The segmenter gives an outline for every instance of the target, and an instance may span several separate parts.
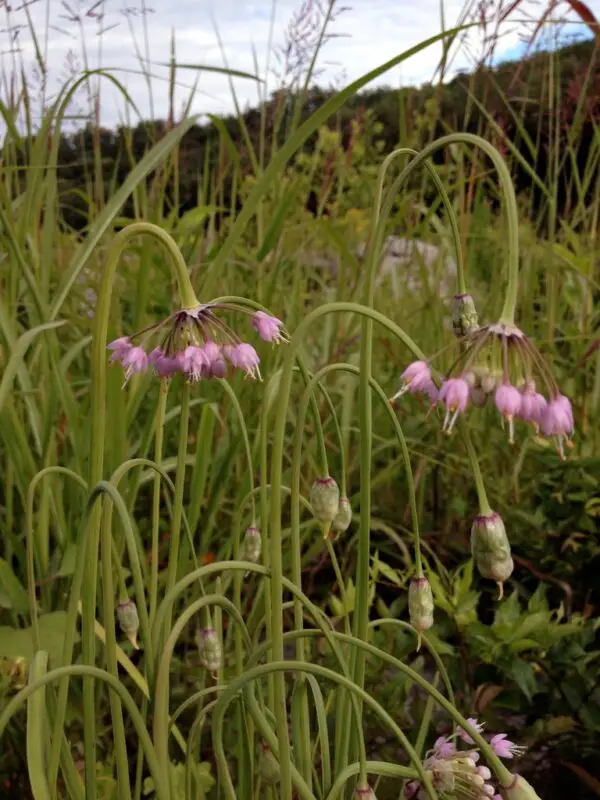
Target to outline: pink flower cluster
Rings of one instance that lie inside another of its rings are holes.
[[[478,766],[480,755],[477,749],[459,750],[455,741],[450,737],[439,737],[422,765],[429,774],[433,785],[439,796],[445,800],[503,800],[493,783],[490,769],[485,766]],[[490,738],[490,743],[496,755],[501,758],[510,759],[522,754],[525,750],[507,739],[506,734],[498,734]],[[430,796],[420,781],[412,781],[405,786],[404,796],[408,800],[425,800]],[[464,730],[460,728],[458,735],[467,745],[474,745],[473,738]],[[485,727],[472,717],[466,721],[480,734]]]
[[[223,378],[227,372],[227,363],[253,378],[260,378],[259,357],[253,346],[239,339],[214,313],[215,306],[209,305],[178,312],[162,322],[132,337],[120,337],[109,344],[108,349],[112,351],[111,363],[120,363],[124,370],[126,382],[133,375],[153,370],[158,377],[166,379],[180,373],[190,381],[213,378]],[[264,341],[276,343],[286,341],[280,320],[259,310],[253,314],[252,325]],[[134,344],[134,340],[144,334],[149,334],[168,326],[168,331],[161,344],[148,352],[144,346]]]
[[[514,442],[514,421],[519,420],[532,424],[537,432],[541,431],[546,436],[555,439],[561,457],[564,457],[564,447],[569,444],[574,428],[574,418],[570,401],[556,389],[548,400],[537,391],[534,379],[526,380],[519,389],[506,379],[491,388],[496,408],[508,426],[510,443]],[[486,396],[485,387],[477,386],[475,373],[466,371],[457,377],[442,381],[440,388],[434,383],[429,365],[424,361],[415,361],[401,375],[402,387],[392,400],[405,393],[426,393],[433,407],[438,404],[445,408],[443,431],[451,433],[459,414],[465,412],[470,405],[480,406],[485,404]]]

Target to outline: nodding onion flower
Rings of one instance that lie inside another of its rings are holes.
[[[453,365],[438,387],[433,379],[429,361],[419,360],[412,363],[402,372],[400,390],[391,398],[392,402],[405,393],[426,393],[433,405],[440,404],[445,408],[443,430],[450,434],[460,413],[464,413],[470,406],[485,407],[487,395],[492,395],[503,424],[507,424],[509,441],[514,443],[515,421],[520,420],[533,426],[534,430],[554,440],[561,458],[565,458],[565,447],[570,447],[574,428],[574,418],[570,401],[563,394],[548,364],[531,339],[515,326],[500,322],[480,327],[474,326],[460,341],[460,352]]]
[[[274,343],[287,342],[282,322],[278,319],[261,311],[253,312],[239,304],[214,302],[179,310],[160,322],[146,328],[130,337],[120,337],[109,344],[108,349],[112,351],[111,363],[120,363],[124,370],[126,383],[134,374],[143,373],[152,367],[159,378],[168,379],[178,373],[182,374],[191,382],[212,378],[223,378],[227,373],[227,363],[245,373],[248,377],[260,379],[259,356],[252,345],[242,340],[235,331],[226,324],[220,316],[220,312],[238,312],[252,316],[252,326],[263,340]]]

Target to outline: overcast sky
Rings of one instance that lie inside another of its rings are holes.
[[[225,56],[230,68],[254,72],[253,49],[257,56],[260,73],[264,77],[267,68],[272,11],[272,0],[79,0],[36,0],[27,7],[42,51],[46,53],[49,89],[55,91],[68,75],[83,67],[86,57],[90,68],[100,65],[118,70],[114,73],[127,88],[143,116],[166,117],[168,106],[168,70],[159,65],[170,58],[171,34],[174,30],[177,62],[223,66]],[[325,45],[320,61],[322,84],[343,85],[442,29],[439,0],[338,0],[338,4],[351,6],[331,25],[330,32],[337,35]],[[35,51],[25,9],[13,2],[12,9],[0,1],[2,72],[5,82],[0,87],[0,96],[6,100],[6,77],[14,68],[13,58],[22,58],[28,73],[34,77]],[[227,79],[215,73],[201,73],[192,109],[196,113],[226,114],[234,109]],[[434,45],[388,73],[378,81],[396,86],[419,83],[432,79],[442,48]],[[276,0],[272,34],[273,46],[283,46],[292,15],[302,6],[303,0]],[[504,27],[497,57],[514,56],[521,51],[520,37],[526,29],[517,19]],[[112,126],[123,117],[123,104],[106,82],[102,94],[102,124]],[[189,70],[179,70],[175,109],[180,114],[197,73]],[[481,52],[481,34],[472,34],[469,48],[463,48],[454,61],[454,69],[468,68],[472,60],[468,53]],[[257,85],[250,80],[236,79],[235,85],[242,106],[257,103]],[[444,0],[445,26],[450,27],[459,20],[464,9],[463,0]],[[146,58],[146,47],[152,65],[151,99],[145,79],[140,73],[140,58]],[[520,20],[530,11],[539,14],[540,4],[525,0]],[[268,89],[276,88],[277,79],[269,75]],[[224,53],[219,48],[215,25],[221,37]],[[276,67],[278,62],[271,54],[270,65]],[[85,98],[81,96],[79,102],[83,110]],[[96,14],[105,12],[101,23]],[[100,26],[106,30],[98,36]]]

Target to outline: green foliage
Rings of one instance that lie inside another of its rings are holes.
[[[521,254],[520,325],[539,341],[577,412],[577,435],[566,465],[540,437],[525,434],[512,451],[488,412],[470,422],[491,500],[505,520],[517,565],[507,598],[497,605],[474,571],[466,540],[477,502],[467,459],[457,439],[445,439],[427,407],[408,397],[397,410],[413,466],[423,547],[436,606],[436,621],[418,654],[407,619],[406,589],[415,571],[407,471],[386,408],[373,403],[372,542],[365,599],[355,576],[360,541],[355,522],[341,540],[326,545],[307,514],[297,525],[286,499],[281,513],[283,575],[299,574],[304,592],[330,615],[335,632],[344,631],[362,607],[391,623],[372,628],[371,642],[440,686],[445,670],[460,693],[460,707],[486,715],[498,731],[517,713],[534,746],[560,735],[572,742],[600,733],[598,571],[600,350],[581,360],[598,336],[598,199],[597,56],[589,42],[553,54],[537,54],[517,71],[514,64],[455,79],[444,86],[356,93],[311,132],[267,184],[226,259],[219,254],[268,167],[259,151],[277,153],[298,129],[277,127],[278,97],[239,117],[201,126],[188,119],[175,128],[160,121],[111,132],[90,127],[71,136],[61,133],[59,108],[51,109],[40,130],[22,137],[12,125],[3,146],[0,299],[0,660],[0,710],[16,695],[36,648],[49,653],[50,666],[84,660],[70,602],[80,562],[88,488],[79,476],[88,477],[93,424],[90,346],[106,254],[117,230],[132,220],[151,219],[172,235],[184,254],[200,297],[244,294],[281,316],[292,333],[310,311],[329,300],[348,301],[365,293],[365,249],[380,162],[397,144],[420,148],[439,131],[471,129],[502,145],[519,190]],[[260,451],[274,447],[273,417],[282,388],[282,354],[259,344],[266,386],[232,378],[230,393],[216,382],[204,382],[192,398],[180,502],[162,475],[155,507],[153,456],[168,478],[177,481],[181,386],[175,379],[161,424],[158,382],[142,375],[123,390],[115,367],[107,375],[103,476],[115,480],[123,505],[112,521],[113,546],[97,576],[102,590],[114,574],[114,602],[134,594],[139,574],[143,597],[167,593],[174,513],[183,509],[187,526],[175,570],[180,578],[199,566],[236,557],[236,532],[262,519],[270,496],[247,500],[253,487],[270,482]],[[212,686],[199,664],[193,624],[182,629],[158,687],[172,689],[161,709],[165,730],[178,714],[167,746],[168,770],[149,775],[139,734],[112,694],[96,688],[97,797],[115,797],[120,773],[112,741],[122,734],[137,795],[160,797],[160,775],[172,784],[171,798],[185,798],[189,778],[198,797],[216,796],[208,713],[212,695],[189,700]],[[373,306],[403,326],[428,356],[447,347],[448,297],[454,290],[444,256],[452,252],[450,226],[426,179],[418,175],[396,199],[385,231],[440,245],[434,264],[400,263],[394,280],[380,281]],[[507,228],[488,162],[453,146],[436,165],[459,214],[469,281],[483,321],[496,318],[503,293]],[[359,514],[361,438],[357,377],[334,372],[322,382],[339,416],[335,422],[325,395],[316,395],[316,415],[297,422],[301,383],[294,376],[280,481],[290,487],[295,427],[303,434],[298,493],[304,499],[320,466],[320,425],[332,476],[345,474],[344,491]],[[120,258],[110,319],[115,335],[143,328],[170,314],[174,294],[167,257],[155,244],[139,237]],[[152,660],[141,623],[141,654],[114,637],[112,616],[102,597],[94,620],[97,664],[114,657],[120,682],[134,697],[149,728],[156,723],[156,671],[172,627],[153,633],[158,648]],[[426,743],[449,723],[406,673],[369,656],[366,687],[414,742]],[[173,608],[174,622],[204,595],[230,593],[255,647],[271,610],[261,578],[248,574],[242,584],[211,576],[186,587]],[[310,373],[337,360],[357,365],[361,329],[350,313],[341,313],[307,330],[302,350]],[[324,740],[337,705],[313,677],[295,684],[294,701],[300,708],[308,688],[315,763],[325,776]],[[235,777],[250,797],[253,759],[243,743],[254,736],[255,719],[241,701],[222,732],[227,754],[249,770]],[[372,371],[390,396],[411,354],[376,327]],[[249,666],[239,621],[225,613],[216,624],[226,653],[217,681],[228,684]],[[66,752],[80,754],[86,708],[78,679],[72,678],[64,699]],[[59,765],[63,796],[84,797],[77,769],[50,734],[36,760]],[[25,722],[18,714],[3,735],[2,771],[24,764]],[[364,709],[364,733],[369,755],[397,760],[397,742],[381,741],[382,720],[372,709]],[[569,122],[555,139],[549,121],[548,68],[560,69],[561,116]],[[336,96],[316,88],[287,100],[302,122]],[[306,645],[306,661],[341,671],[323,637]],[[62,695],[57,684],[44,695],[51,726]],[[569,88],[586,66],[591,70],[577,105]],[[379,798],[399,796],[397,777],[378,790]],[[512,91],[517,77],[528,98],[543,98],[536,105]],[[565,154],[557,170],[545,153]],[[41,469],[62,468],[33,484]],[[285,611],[286,631],[294,627],[290,608]],[[132,466],[116,481],[115,473],[126,461]],[[13,123],[17,109],[4,108],[6,118]],[[258,701],[273,691],[265,680]],[[391,168],[388,186],[405,163]],[[152,745],[162,736],[157,722]]]

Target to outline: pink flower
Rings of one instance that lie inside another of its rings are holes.
[[[417,797],[419,792],[421,788],[421,784],[417,781],[411,781],[405,786],[404,795],[407,800],[413,800]]]
[[[481,767],[477,767],[476,771],[479,776],[485,781],[490,780],[491,778],[491,771],[485,766],[479,766]]]
[[[564,444],[568,443],[573,432],[574,426],[574,422],[572,409],[569,399],[562,395],[557,395],[552,398],[545,409],[541,419],[541,428],[544,435],[555,437],[560,455],[564,460]]]
[[[514,443],[514,417],[520,413],[521,407],[521,393],[513,386],[505,381],[496,389],[494,398],[497,409],[509,423],[509,442]]]
[[[432,380],[429,366],[426,362],[420,360],[412,363],[407,367],[401,375],[400,387],[398,391],[389,401],[393,402],[407,392],[415,393],[423,391],[431,396],[430,392],[434,389],[438,393]]]
[[[154,367],[157,376],[161,378],[168,378],[177,372],[184,371],[183,364],[183,358],[182,354],[177,354],[172,357],[165,354],[161,348],[156,348],[149,354],[149,361]]]
[[[462,377],[444,382],[439,392],[439,399],[446,407],[446,412],[442,430],[450,433],[454,425],[459,413],[464,412],[467,406],[469,398],[469,385]]]
[[[542,417],[547,405],[547,401],[541,394],[536,392],[536,386],[535,381],[527,381],[522,390],[520,416],[524,421],[532,423],[537,431]]]
[[[452,756],[456,752],[456,748],[455,744],[444,737],[439,737],[434,744],[434,749],[436,754],[441,758],[448,758]]]
[[[145,351],[140,347],[129,347],[120,357],[121,363],[125,370],[125,383],[130,378],[132,374],[141,373],[145,372],[148,368],[148,357]]]
[[[423,391],[429,398],[432,406],[435,406],[438,401],[439,397],[439,391],[432,379],[423,389]]]
[[[181,362],[184,372],[191,381],[198,381],[202,378],[209,363],[203,348],[191,345],[185,348],[181,356]]]
[[[222,350],[214,341],[207,341],[203,349],[206,361],[206,377],[222,378],[226,375],[227,369]]]
[[[492,736],[490,743],[494,751],[499,758],[512,759],[515,755],[518,756],[525,752],[525,748],[519,746],[507,739],[507,735],[503,733]]]
[[[476,718],[468,718],[467,721],[471,727],[477,731],[477,733],[481,733],[484,728],[484,724],[480,724]],[[458,734],[462,740],[469,744],[474,744],[472,737],[463,729],[459,729]]]
[[[254,315],[252,322],[252,326],[259,334],[261,338],[265,341],[277,343],[287,341],[281,331],[283,324],[281,320],[262,311],[257,311]]]
[[[225,354],[234,367],[241,369],[251,377],[260,378],[259,364],[260,360],[258,355],[255,350],[250,344],[245,343],[241,343],[236,346],[231,346],[224,348]]]
[[[432,381],[430,369],[427,363],[423,361],[417,361],[410,364],[401,375],[401,379],[407,390],[413,393],[426,389]]]
[[[120,362],[124,354],[132,348],[131,342],[129,337],[120,337],[108,344],[107,349],[112,350],[113,353],[110,359],[111,363]]]
[[[562,408],[570,420],[572,428],[574,426],[574,420],[571,402],[566,396],[558,394],[554,399],[557,404]]]

